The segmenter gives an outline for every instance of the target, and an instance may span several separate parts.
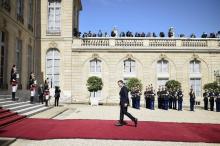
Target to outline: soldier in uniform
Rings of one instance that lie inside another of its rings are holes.
[[[177,98],[178,102],[178,111],[182,111],[182,107],[183,97],[182,89],[180,88],[177,93],[177,96],[178,100]]]
[[[177,93],[174,89],[171,94],[172,94],[173,100],[173,109],[175,109],[176,111],[177,107]]]
[[[214,111],[214,102],[215,94],[213,90],[211,90],[209,94],[210,110],[213,111]]]
[[[132,106],[132,108],[135,108],[136,104],[136,100],[135,97],[136,99],[135,88],[133,86],[131,89],[130,95],[131,93]]]
[[[220,112],[220,95],[218,90],[217,95],[215,102],[216,100],[216,112]]]
[[[163,103],[163,109],[168,110],[169,106],[168,104],[169,100],[168,92],[166,88],[165,90],[165,87],[162,88],[162,94],[161,92],[162,96],[163,101],[162,99]]]
[[[162,108],[161,103],[161,87],[160,85],[157,92],[158,100],[158,109],[161,109]]]
[[[194,111],[195,99],[195,94],[192,88],[191,87],[189,95],[190,97],[190,111]]]
[[[173,91],[171,90],[169,93],[169,109],[172,109],[173,107],[173,99],[174,99],[173,95]]]
[[[153,110],[154,110],[154,106],[155,96],[155,94],[152,86],[150,92],[149,90],[150,102],[150,109]]]
[[[57,86],[55,86],[55,106],[59,106],[59,102],[60,94],[61,91],[59,87]]]
[[[203,98],[204,104],[204,109],[207,110],[208,110],[208,98],[209,94],[207,90],[205,90],[205,92],[203,94],[204,100]]]
[[[150,101],[149,92],[149,88],[147,86],[146,89],[144,93],[145,99],[146,108],[148,108],[149,110],[150,106]]]
[[[15,101],[15,94],[17,90],[17,72],[16,67],[14,64],[11,70],[11,78],[10,83],[12,87],[12,100]]]
[[[30,103],[33,104],[34,100],[35,93],[36,87],[36,82],[34,73],[31,73],[30,75],[29,82],[29,86],[31,93],[30,99]]]

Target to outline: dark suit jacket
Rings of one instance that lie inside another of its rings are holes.
[[[121,105],[128,104],[129,105],[128,91],[127,87],[123,86],[120,91],[119,93],[120,97],[120,103]]]

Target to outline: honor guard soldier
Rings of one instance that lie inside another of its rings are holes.
[[[190,97],[190,111],[194,111],[195,99],[195,94],[192,88],[191,87],[189,95]]]
[[[17,90],[17,83],[18,85],[17,78],[17,70],[15,65],[14,64],[11,70],[11,78],[10,83],[12,87],[12,100],[15,101],[15,94]]]
[[[172,94],[173,99],[172,103],[173,101],[173,109],[175,109],[176,111],[177,107],[177,93],[174,89],[171,94]]]
[[[169,109],[172,109],[173,107],[173,102],[174,96],[173,98],[174,94],[173,96],[173,91],[170,91],[169,94]]]
[[[162,108],[161,99],[161,87],[160,85],[157,92],[158,100],[158,109],[161,109]]]
[[[31,73],[30,76],[29,81],[29,85],[31,94],[30,99],[30,103],[33,104],[34,100],[35,93],[36,87],[36,82],[34,73]]]
[[[182,111],[182,107],[183,97],[182,89],[180,88],[177,93],[177,96],[178,100],[177,98],[178,102],[178,111]]]
[[[169,106],[168,108],[169,104],[168,106],[169,98],[167,89],[163,88],[162,91],[163,104],[163,108],[166,110],[168,110]]]
[[[145,99],[146,108],[148,108],[149,110],[150,106],[150,101],[149,92],[149,88],[147,86],[146,89],[144,93]]]
[[[149,90],[150,102],[150,109],[153,110],[154,110],[154,104],[155,98],[155,94],[153,90],[153,88],[152,86],[150,92]]]
[[[205,90],[205,92],[203,94],[204,100],[203,98],[204,104],[204,109],[207,110],[208,110],[208,98],[209,94],[207,90]]]
[[[55,99],[55,106],[59,106],[59,102],[60,94],[61,90],[60,90],[59,86],[55,86],[55,97],[54,95]]]
[[[215,94],[213,90],[211,90],[209,94],[210,110],[213,111],[214,111],[214,102]]]
[[[216,112],[220,112],[220,94],[218,90],[218,92],[215,102],[216,100]]]

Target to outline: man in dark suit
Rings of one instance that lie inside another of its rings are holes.
[[[117,126],[121,126],[126,125],[126,122],[124,120],[124,115],[128,116],[134,123],[136,128],[137,126],[137,120],[138,122],[137,118],[133,117],[130,113],[127,112],[128,106],[129,104],[128,91],[127,87],[125,87],[123,82],[124,81],[120,80],[119,79],[118,84],[121,89],[119,93],[120,97],[120,121],[119,119],[118,123],[114,124]]]

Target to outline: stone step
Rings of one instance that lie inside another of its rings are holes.
[[[23,113],[22,115],[29,117],[38,113],[42,112],[51,108],[53,107],[44,107],[46,106],[39,108],[35,110]]]
[[[14,101],[0,101],[0,107],[1,105],[5,105],[9,104],[14,103]]]
[[[33,105],[33,106],[26,108],[17,110],[13,110],[13,111],[18,113],[19,114],[24,114],[24,113],[32,111],[46,106],[42,105]]]
[[[4,108],[8,108],[21,105],[27,104],[31,103],[28,101],[26,102],[15,102],[10,104],[4,105],[1,106]]]
[[[5,97],[2,98],[1,96],[0,101],[11,101],[13,99],[11,98],[3,98]]]
[[[21,104],[23,105],[15,106],[12,107],[6,108],[12,111],[23,109],[31,107],[33,107],[33,105],[31,104]]]

